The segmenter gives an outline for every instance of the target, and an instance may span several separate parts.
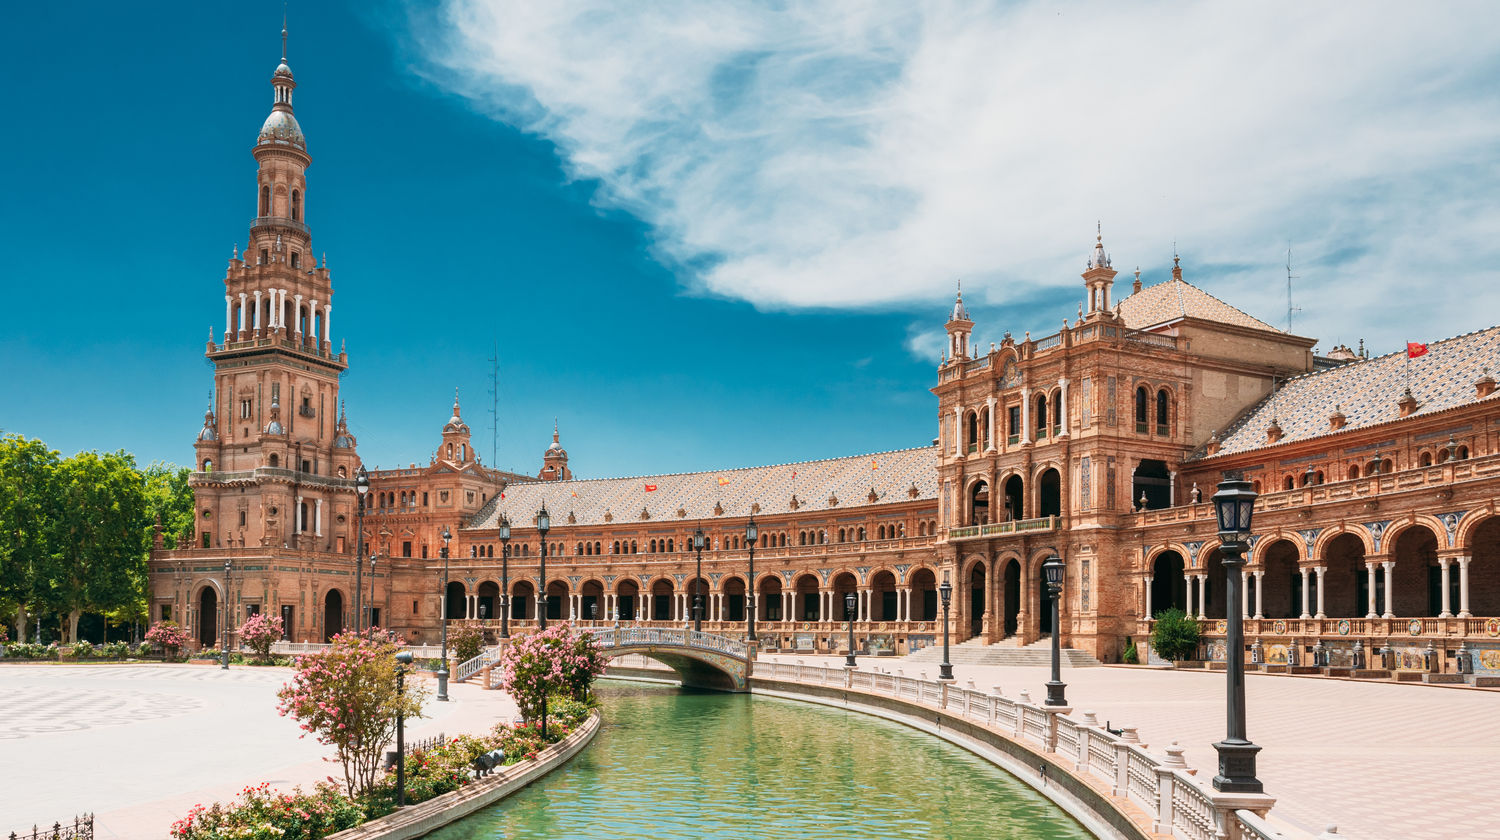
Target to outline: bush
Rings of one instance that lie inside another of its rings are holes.
[[[92,658],[95,654],[95,647],[90,643],[84,640],[80,640],[72,643],[66,647],[69,653],[76,658],[81,659]]]
[[[1128,643],[1122,655],[1122,661],[1126,664],[1139,664],[1139,655],[1137,647],[1133,639],[1128,642]]]
[[[558,623],[541,632],[516,638],[505,648],[500,660],[501,686],[517,703],[523,716],[529,720],[539,717],[548,694],[560,694],[583,703],[590,699],[593,680],[604,671],[605,661],[597,642],[591,634],[577,632],[570,624]]]
[[[176,840],[221,840],[225,838],[274,838],[278,840],[315,840],[357,825],[364,821],[366,813],[327,782],[318,784],[312,794],[304,794],[299,787],[291,794],[270,791],[268,783],[244,789],[237,801],[227,804],[215,803],[211,806],[197,805],[182,819],[173,824],[170,836]]]
[[[123,659],[129,656],[131,651],[130,645],[127,642],[121,641],[105,643],[100,650],[100,655],[105,658],[114,659]]]
[[[1196,651],[1200,640],[1201,630],[1197,621],[1175,607],[1161,611],[1156,614],[1151,637],[1152,648],[1158,656],[1167,661],[1174,661],[1186,659]]]
[[[393,740],[398,712],[408,719],[420,717],[426,690],[420,681],[408,681],[403,695],[397,695],[397,646],[389,641],[368,638],[348,632],[336,635],[331,646],[323,652],[298,658],[293,679],[278,692],[279,712],[299,719],[303,732],[315,734],[321,743],[334,746],[344,770],[346,791],[352,799],[371,789],[385,746]]]
[[[449,642],[453,657],[460,663],[466,662],[480,655],[484,644],[483,632],[480,628],[471,626],[460,626],[449,631]]]
[[[544,746],[539,726],[524,724],[511,725],[503,722],[496,725],[492,733],[491,740],[495,748],[502,750],[505,755],[504,763],[507,765],[534,759]]]
[[[134,652],[137,657],[145,657],[151,655],[153,652],[153,643],[149,641],[143,641],[136,647]]]
[[[187,643],[187,634],[184,628],[172,621],[157,621],[147,632],[145,636],[146,640],[161,647],[166,658],[175,659],[181,649]]]
[[[16,642],[7,646],[7,655],[18,659],[35,660],[51,659],[56,657],[56,648],[33,643],[21,642]]]
[[[582,702],[558,695],[552,695],[548,700],[547,706],[549,721],[549,730],[554,722],[562,724],[568,731],[575,729],[589,716],[592,706],[588,703]]]
[[[242,643],[250,647],[259,661],[264,662],[270,659],[270,650],[273,644],[284,636],[284,628],[281,618],[258,613],[248,618],[238,629]]]

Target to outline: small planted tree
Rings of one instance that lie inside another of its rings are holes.
[[[426,690],[420,682],[408,681],[403,694],[398,695],[396,654],[400,648],[386,638],[373,638],[348,632],[337,635],[326,651],[298,658],[294,678],[278,692],[280,714],[296,717],[305,735],[314,734],[322,744],[333,746],[344,771],[346,792],[353,799],[372,787],[385,746],[393,740],[398,713],[409,719],[420,717]]]
[[[278,617],[272,617],[262,613],[257,613],[246,620],[237,631],[244,644],[250,647],[259,662],[266,663],[270,658],[270,652],[272,645],[283,637],[284,631],[282,620]]]
[[[1200,640],[1201,632],[1198,622],[1176,607],[1160,611],[1156,615],[1151,637],[1152,648],[1163,660],[1174,661],[1188,658],[1197,648]]]
[[[593,634],[577,632],[570,624],[559,623],[542,632],[515,638],[502,654],[500,661],[501,685],[516,702],[523,716],[528,720],[540,717],[547,695],[559,695],[582,702],[590,701],[592,682],[605,670],[605,658]]]
[[[147,641],[161,647],[166,659],[175,659],[181,649],[187,642],[187,634],[184,628],[172,621],[157,621],[147,632],[145,637]]]

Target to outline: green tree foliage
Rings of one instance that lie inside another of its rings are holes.
[[[1201,632],[1198,622],[1175,607],[1160,611],[1156,615],[1151,637],[1152,648],[1158,656],[1167,661],[1174,661],[1186,659],[1195,651],[1199,643]]]
[[[149,537],[153,535],[156,522],[161,524],[164,548],[171,549],[191,547],[194,522],[194,498],[192,490],[188,484],[190,469],[159,461],[153,463],[143,471],[150,520],[147,524]]]
[[[103,613],[143,601],[145,592],[149,542],[145,525],[148,520],[145,482],[132,457],[124,452],[108,453],[82,452],[62,462],[58,471],[57,489],[60,495],[59,545],[64,563],[53,581],[69,620],[69,639],[77,639],[77,621],[84,610]]]
[[[26,625],[44,611],[58,607],[49,583],[58,560],[55,547],[59,499],[55,490],[55,477],[60,461],[59,454],[37,440],[30,440],[18,435],[7,435],[0,439],[0,613],[15,613],[16,638],[21,642],[29,638]]]

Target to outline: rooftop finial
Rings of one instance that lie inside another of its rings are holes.
[[[283,64],[287,61],[287,51],[286,47],[287,41],[287,14],[286,3],[284,3],[283,28],[281,32],[282,44],[282,56],[281,60]]]
[[[559,435],[558,422],[556,416],[554,419],[554,423],[553,442],[558,444],[559,440]]]
[[[455,418],[460,416],[459,388],[455,385],[455,395],[453,409],[453,413]]]
[[[1102,244],[1102,220],[1096,220],[1096,241]]]

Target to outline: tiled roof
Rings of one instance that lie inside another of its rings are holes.
[[[600,526],[612,515],[611,523],[673,523],[715,519],[715,505],[721,505],[725,517],[747,516],[758,502],[761,516],[789,513],[794,493],[799,503],[797,511],[828,511],[871,505],[869,497],[872,487],[880,504],[937,499],[937,447],[927,447],[770,466],[663,475],[511,484],[473,519],[469,527],[495,529],[502,513],[518,528],[529,528],[544,500],[555,528],[568,526],[571,512],[575,526]]]
[[[1400,419],[1398,403],[1408,383],[1418,404],[1412,418],[1472,403],[1476,396],[1475,383],[1488,367],[1494,373],[1500,363],[1500,325],[1429,344],[1427,353],[1408,362],[1405,350],[1367,360],[1351,362],[1332,369],[1310,373],[1287,380],[1275,394],[1252,407],[1221,434],[1220,456],[1267,447],[1267,431],[1274,418],[1284,432],[1277,445],[1364,428]],[[1331,430],[1329,419],[1336,407],[1346,416],[1346,425],[1338,433]]]
[[[1118,302],[1118,310],[1128,329],[1140,329],[1184,317],[1190,317],[1256,329],[1281,332],[1276,328],[1226,303],[1185,281],[1174,279],[1141,289]]]

